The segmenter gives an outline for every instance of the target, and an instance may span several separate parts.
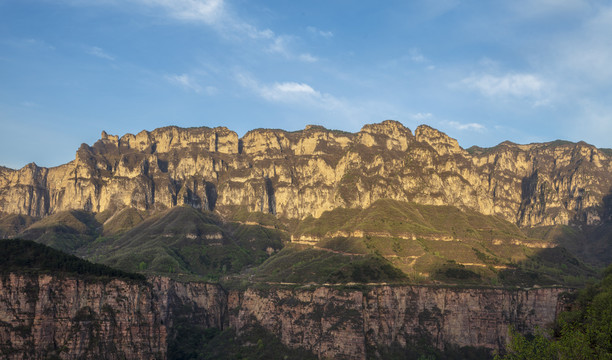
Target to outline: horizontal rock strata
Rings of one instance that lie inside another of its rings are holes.
[[[48,275],[29,275],[9,274],[0,276],[0,359],[45,359],[54,356],[64,359],[165,359],[167,351],[167,336],[176,311],[186,306],[193,310],[190,316],[199,323],[211,327],[222,328],[227,306],[225,293],[218,285],[177,283],[166,278],[156,278],[145,284],[114,280],[104,282],[70,278],[60,278]]]
[[[364,359],[367,355],[376,356],[379,348],[394,345],[408,347],[421,338],[442,349],[449,344],[464,346],[481,346],[493,349],[502,347],[508,339],[508,325],[513,324],[519,331],[526,332],[553,322],[561,305],[560,296],[562,289],[548,288],[525,290],[435,288],[422,286],[372,287],[367,291],[341,290],[324,287],[308,290],[268,289],[225,292],[219,285],[200,283],[181,283],[165,278],[152,278],[146,283],[134,283],[116,279],[105,282],[45,275],[4,274],[0,278],[0,357],[8,359],[44,359],[52,355],[65,359],[90,358],[121,359],[166,359],[168,338],[177,317],[202,327],[222,329],[232,326],[238,333],[246,331],[254,324],[259,324],[278,337],[285,345],[307,349],[324,358]]]
[[[367,292],[321,288],[314,290],[251,290],[230,293],[230,326],[238,329],[247,328],[250,323],[257,322],[276,335],[288,346],[301,347],[310,350],[322,358],[347,359],[363,359],[367,357],[378,357],[382,348],[394,346],[411,347],[418,342],[429,341],[431,345],[443,349],[449,345],[483,347],[491,349],[502,349],[509,339],[508,331],[511,324],[521,332],[531,332],[537,327],[553,323],[562,305],[560,294],[565,290],[555,288],[523,290],[479,289],[464,289],[405,286],[393,287],[381,286],[372,288]]]
[[[378,199],[385,198],[435,205],[451,205],[475,210],[484,214],[495,214],[522,226],[565,224],[576,221],[588,224],[597,224],[609,218],[612,212],[603,201],[612,188],[612,162],[606,152],[584,143],[559,142],[523,145],[506,142],[489,149],[471,148],[469,152],[459,147],[457,141],[428,126],[419,126],[414,134],[399,122],[385,121],[378,124],[366,125],[357,133],[349,133],[312,126],[297,132],[265,129],[252,130],[240,139],[236,133],[225,128],[187,128],[168,127],[119,137],[102,133],[102,138],[92,146],[83,144],[72,162],[53,168],[44,168],[30,164],[19,170],[0,168],[0,213],[20,214],[41,217],[64,210],[83,209],[94,212],[111,211],[127,206],[139,209],[161,209],[184,204],[211,210],[244,205],[248,210],[266,212],[289,218],[319,217],[324,211],[340,207],[365,208]]]

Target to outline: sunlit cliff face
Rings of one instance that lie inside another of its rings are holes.
[[[462,149],[455,140],[428,126],[419,126],[414,134],[400,123],[388,120],[378,124],[366,125],[357,133],[349,133],[312,126],[297,132],[264,129],[252,130],[241,139],[227,128],[187,128],[168,127],[119,138],[105,133],[93,146],[82,145],[72,162],[53,168],[43,168],[30,164],[19,170],[0,168],[0,211],[42,217],[67,209],[83,209],[95,212],[118,209],[126,206],[141,209],[162,209],[185,204],[198,208],[213,210],[234,205],[246,206],[250,211],[262,211],[289,218],[319,217],[324,211],[340,207],[365,208],[382,198],[436,205],[451,205],[501,217],[522,226],[565,224],[575,221],[595,225],[611,214],[603,200],[612,190],[612,164],[607,154],[585,143],[551,143],[520,145],[506,142],[489,149]]]

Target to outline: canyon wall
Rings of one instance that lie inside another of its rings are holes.
[[[186,307],[192,310],[188,316],[199,323],[210,327],[223,328],[227,306],[225,293],[218,285],[204,284],[185,284],[172,281],[166,278],[156,278],[147,283],[126,282],[122,280],[96,281],[46,275],[26,275],[13,273],[0,275],[0,357],[4,359],[45,359],[55,357],[63,359],[166,359],[167,339],[176,312]]]
[[[426,125],[418,126],[414,134],[399,122],[385,121],[378,124],[366,125],[357,133],[349,133],[312,126],[297,132],[263,129],[250,131],[242,138],[226,128],[187,128],[168,127],[120,137],[102,133],[101,139],[92,146],[82,145],[71,162],[54,168],[41,168],[32,163],[19,170],[0,168],[0,213],[13,213],[41,217],[64,210],[83,209],[94,212],[113,211],[127,206],[139,209],[161,209],[184,204],[222,212],[234,206],[243,206],[252,211],[262,211],[289,218],[319,217],[324,211],[340,207],[365,208],[378,199],[385,198],[435,205],[451,205],[475,210],[484,214],[495,214],[522,226],[565,224],[575,221],[588,224],[597,224],[612,217],[612,201],[604,202],[612,188],[612,161],[606,152],[584,143],[559,142],[523,145],[505,142],[491,149],[471,148],[469,152],[459,147],[457,141]]]
[[[450,344],[461,346],[481,346],[493,349],[503,347],[508,338],[508,326],[512,324],[522,333],[553,322],[562,304],[559,299],[563,290],[555,288],[524,290],[436,288],[419,286],[373,287],[366,291],[333,289],[325,287],[307,290],[272,289],[225,292],[219,285],[200,283],[181,283],[165,278],[152,278],[146,283],[127,282],[122,280],[97,281],[45,275],[13,274],[0,276],[0,356],[7,359],[43,359],[53,355],[65,359],[89,358],[124,359],[164,359],[167,355],[167,346],[174,322],[178,317],[203,327],[222,329],[232,327],[239,333],[254,324],[261,325],[288,346],[308,349],[322,358],[362,359],[379,355],[378,351],[387,346],[410,347],[414,341],[425,339],[441,349]]]
[[[372,288],[365,292],[324,288],[313,290],[291,290],[261,291],[250,289],[245,292],[230,292],[230,326],[239,329],[246,328],[249,323],[257,322],[276,335],[288,346],[307,348],[321,358],[352,359],[378,358],[382,349],[394,347],[408,348],[424,341],[442,350],[448,346],[469,346],[496,349],[503,348],[509,339],[508,329],[511,324],[522,332],[531,332],[537,327],[553,323],[562,306],[559,295],[565,290],[556,288],[521,290],[438,288],[418,286],[382,286]]]

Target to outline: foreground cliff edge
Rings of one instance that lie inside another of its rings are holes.
[[[375,287],[367,291],[341,290],[325,287],[308,290],[270,289],[264,290],[226,291],[219,285],[200,283],[181,283],[165,278],[152,278],[142,284],[124,280],[96,281],[46,275],[28,275],[11,273],[0,278],[0,354],[6,359],[41,359],[55,356],[66,359],[85,358],[166,359],[169,343],[177,342],[177,322],[190,325],[194,329],[233,330],[239,334],[257,326],[278,337],[284,346],[305,350],[321,358],[339,358],[354,359],[377,358],[390,348],[409,352],[425,344],[441,349],[465,347],[503,348],[508,339],[508,329],[511,325],[526,333],[553,323],[562,304],[560,296],[564,289],[550,288],[523,290],[434,288],[421,286]]]

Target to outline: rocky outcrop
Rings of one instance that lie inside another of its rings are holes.
[[[276,335],[288,346],[305,348],[317,354],[320,358],[353,359],[378,358],[382,349],[393,346],[409,348],[425,341],[441,349],[449,345],[483,347],[491,349],[503,348],[508,340],[508,329],[511,324],[521,332],[531,332],[537,327],[553,323],[562,304],[559,297],[563,290],[554,288],[525,290],[477,289],[462,289],[407,286],[394,287],[380,286],[366,292],[336,290],[329,288],[319,288],[315,290],[285,290],[267,291],[250,289],[245,292],[230,292],[230,325],[238,329],[247,328],[250,323],[256,322]]]
[[[165,359],[167,351],[167,337],[177,316],[188,316],[199,323],[209,327],[223,328],[223,322],[226,318],[227,298],[224,291],[217,285],[198,283],[178,283],[165,278],[156,278],[147,283],[128,282],[121,280],[97,281],[41,275],[8,274],[0,277],[0,356],[4,359],[44,359],[56,356],[62,359]],[[190,309],[189,314],[182,312],[186,308]]]
[[[169,127],[119,137],[102,133],[101,139],[92,146],[83,144],[71,163],[48,169],[30,164],[19,170],[0,168],[0,213],[20,214],[40,217],[70,209],[83,209],[94,212],[130,207],[138,209],[162,209],[184,204],[211,210],[240,206],[289,218],[319,217],[324,211],[340,207],[365,208],[378,199],[385,198],[435,205],[451,205],[497,215],[522,226],[565,224],[573,222],[597,224],[608,219],[603,200],[612,190],[612,162],[606,153],[588,144],[563,142],[523,145],[506,142],[489,149],[471,148],[469,152],[459,147],[458,142],[439,131],[424,125],[418,127],[414,134],[400,123],[388,120],[378,124],[366,125],[357,133],[349,133],[312,126],[297,132],[265,129],[251,130],[242,139],[226,128],[188,128]]]
[[[142,282],[88,280],[47,275],[13,274],[0,276],[0,357],[8,359],[42,359],[54,356],[64,359],[91,358],[120,359],[165,359],[175,322],[190,322],[202,328],[226,329],[229,325],[239,334],[258,324],[277,336],[285,344],[291,347],[308,349],[323,358],[363,359],[367,357],[378,357],[380,349],[393,345],[408,348],[416,341],[429,341],[431,345],[442,349],[449,345],[484,347],[494,349],[502,347],[508,339],[508,326],[512,324],[522,333],[553,322],[561,305],[560,296],[563,290],[555,288],[524,290],[437,288],[418,286],[377,286],[365,291],[336,289],[324,287],[309,290],[263,289],[232,290],[228,293],[218,285],[202,283],[183,283],[159,277]]]

